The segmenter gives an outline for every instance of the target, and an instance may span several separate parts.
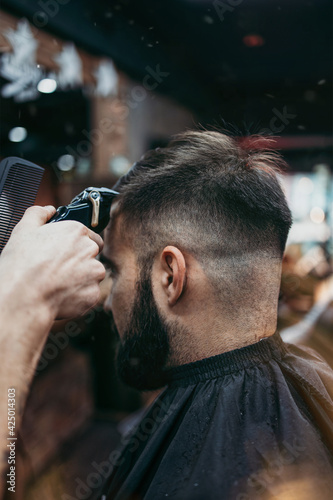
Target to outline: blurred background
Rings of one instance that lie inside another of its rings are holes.
[[[314,347],[333,367],[333,306],[332,257],[333,251],[332,104],[332,4],[330,0],[189,0],[115,0],[2,0],[0,26],[1,159],[8,156],[22,157],[43,166],[45,172],[36,203],[64,205],[88,185],[111,187],[147,149],[166,145],[171,135],[189,128],[203,127],[228,130],[241,140],[257,133],[273,138],[272,147],[280,151],[290,167],[281,179],[294,217],[284,261],[279,310],[279,327],[285,340]],[[104,475],[100,465],[116,447],[142,410],[157,394],[140,394],[123,386],[115,376],[113,361],[116,344],[101,305],[83,319],[55,323],[41,358],[26,409],[19,444],[18,500],[96,498]],[[108,282],[104,282],[102,294],[107,295]]]

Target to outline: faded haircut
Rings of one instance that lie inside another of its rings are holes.
[[[277,176],[284,167],[284,162],[277,153],[257,147],[264,139],[259,137],[250,148],[246,148],[233,138],[216,131],[188,131],[174,137],[166,147],[148,151],[114,187],[120,192],[117,212],[123,214],[122,234],[130,240],[141,262],[148,262],[167,245],[174,245],[184,251],[191,252],[211,275],[221,267],[221,261],[229,258],[248,262],[256,255],[281,260],[291,222],[291,214]]]

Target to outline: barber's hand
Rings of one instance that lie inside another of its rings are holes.
[[[46,306],[54,318],[67,318],[80,315],[96,304],[99,298],[99,283],[104,279],[105,273],[104,266],[99,262],[95,258],[102,249],[103,241],[101,237],[77,221],[65,221],[49,224],[45,224],[55,213],[55,207],[40,207],[36,206],[28,209],[22,219],[14,229],[11,236],[0,257],[0,281],[12,290],[13,294],[21,294],[21,300],[25,300],[31,303],[31,308],[41,303]]]

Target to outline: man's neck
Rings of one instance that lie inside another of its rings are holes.
[[[259,315],[251,315],[235,317],[232,322],[226,321],[225,317],[221,322],[216,317],[215,320],[205,318],[205,322],[198,321],[190,327],[180,329],[181,335],[173,335],[170,340],[171,354],[169,360],[168,366],[177,366],[193,362],[247,346],[255,343],[259,341],[263,338],[269,337],[275,333],[277,321],[276,314],[272,314],[272,310]]]
[[[225,277],[223,287],[215,288],[201,269],[197,269],[198,279],[192,272],[192,279],[188,280],[187,293],[177,307],[171,308],[165,312],[165,316],[170,318],[170,347],[169,366],[175,366],[193,362],[250,345],[274,334],[277,326],[277,314],[281,272],[281,261],[270,260],[266,261],[261,259],[257,267],[252,264],[253,274],[253,279],[249,281]]]

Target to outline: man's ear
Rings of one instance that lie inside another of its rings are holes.
[[[177,247],[172,246],[168,246],[164,248],[160,257],[161,273],[161,281],[162,287],[168,298],[168,303],[171,307],[175,305],[185,289],[186,281],[186,263],[184,255]]]

